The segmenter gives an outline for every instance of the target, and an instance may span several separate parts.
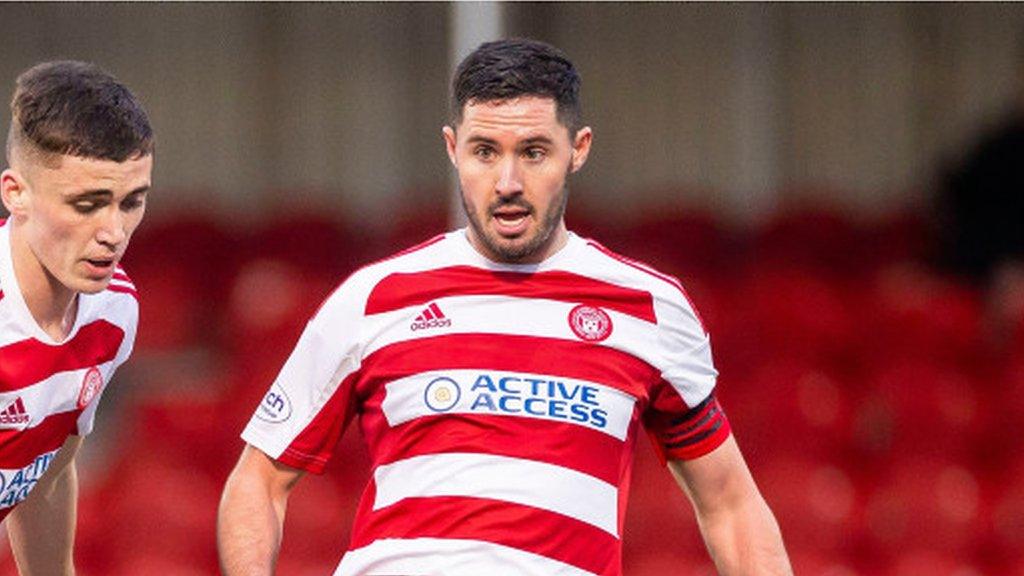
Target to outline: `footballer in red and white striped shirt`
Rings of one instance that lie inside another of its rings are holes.
[[[548,45],[521,39],[483,44],[459,66],[453,86],[453,120],[443,132],[450,159],[457,170],[469,225],[361,270],[345,280],[316,313],[242,435],[248,444],[226,487],[220,510],[218,535],[222,566],[227,575],[272,574],[288,492],[305,472],[321,473],[343,431],[356,418],[373,461],[373,474],[356,513],[351,542],[334,574],[341,576],[384,575],[621,576],[622,533],[636,439],[645,431],[693,501],[712,555],[723,574],[790,574],[777,525],[753,482],[714,394],[716,379],[707,332],[678,281],[567,231],[563,218],[569,176],[585,164],[593,133],[578,120],[578,76],[564,55]]]
[[[74,460],[83,438],[91,430],[99,399],[117,369],[131,354],[138,318],[137,290],[119,264],[131,236],[142,219],[151,178],[153,137],[147,116],[128,89],[99,67],[81,62],[61,61],[38,64],[18,77],[12,103],[12,124],[7,143],[7,167],[0,175],[0,193],[9,218],[0,223],[0,518],[7,518],[7,529],[19,569],[25,574],[73,574],[72,547],[76,517],[77,477]]]

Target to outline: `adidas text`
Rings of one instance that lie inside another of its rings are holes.
[[[443,318],[439,319],[435,319],[424,321],[416,321],[411,324],[411,328],[413,331],[433,328],[438,328],[451,326],[451,320],[447,318]]]

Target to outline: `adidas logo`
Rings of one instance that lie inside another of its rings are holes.
[[[19,396],[15,401],[10,404],[0,412],[0,427],[16,427],[24,425],[28,423],[30,419],[22,399]]]
[[[413,322],[410,327],[413,331],[434,328],[446,327],[451,326],[451,320],[445,316],[436,303],[432,303],[420,313]]]

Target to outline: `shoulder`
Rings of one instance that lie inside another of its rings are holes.
[[[593,239],[581,238],[585,246],[577,263],[584,273],[612,283],[644,291],[651,295],[659,316],[659,323],[670,317],[676,317],[681,314],[692,319],[703,329],[703,323],[692,300],[679,279],[641,261],[615,252]]]
[[[378,285],[385,279],[396,274],[413,273],[443,266],[449,252],[446,245],[451,241],[450,234],[441,234],[423,242],[400,251],[390,256],[363,266],[344,279],[323,302],[314,317],[343,315],[351,317],[354,313],[363,314],[370,296]]]

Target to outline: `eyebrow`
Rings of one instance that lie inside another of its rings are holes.
[[[529,138],[525,140],[521,143],[522,146],[526,146],[538,144],[550,144],[554,142],[550,137],[541,135]]]
[[[554,141],[549,137],[545,135],[538,135],[526,139],[518,144],[521,147],[539,144],[550,144]],[[497,140],[481,135],[474,135],[467,138],[467,143],[471,144],[478,143],[497,145]]]
[[[483,143],[487,144],[496,145],[497,141],[494,139],[485,136],[479,135],[473,135],[468,137],[466,142],[471,144],[474,143]]]
[[[111,197],[114,195],[113,191],[106,189],[95,189],[69,194],[67,198],[77,200],[95,197]],[[135,195],[148,192],[152,186],[149,185],[145,185],[130,191],[126,196]]]

